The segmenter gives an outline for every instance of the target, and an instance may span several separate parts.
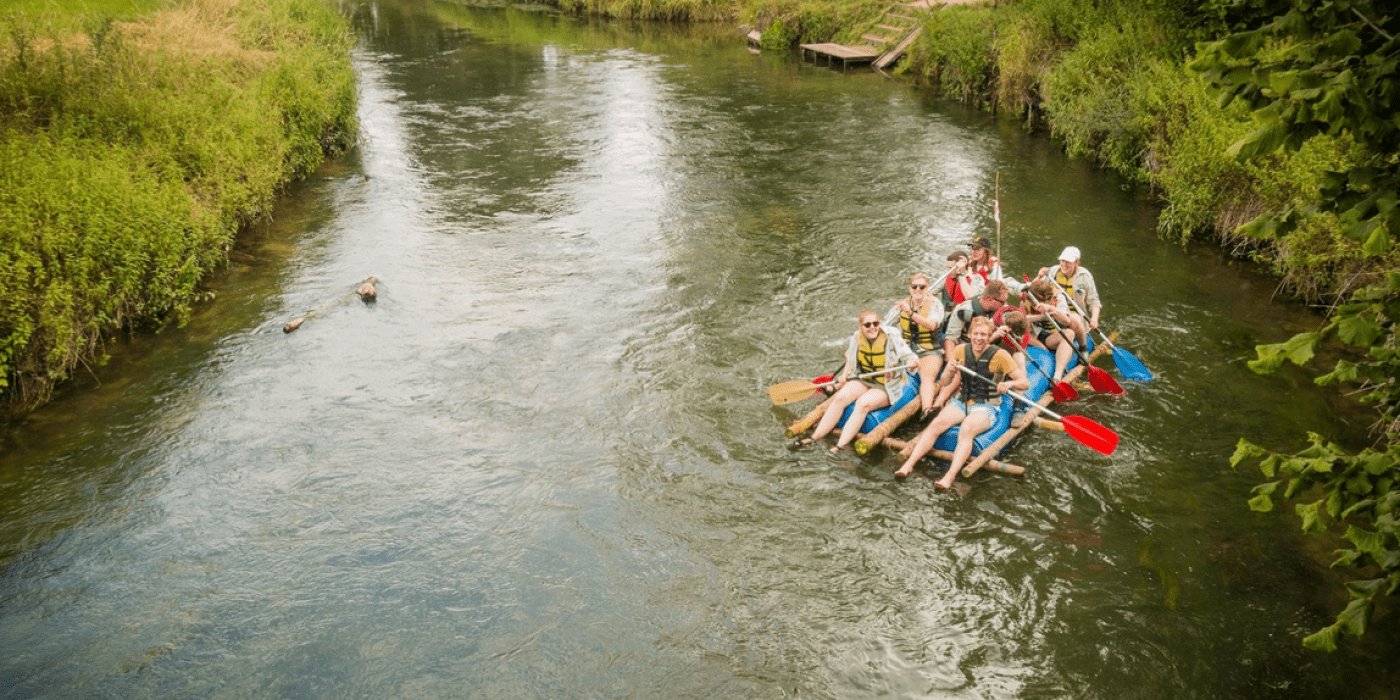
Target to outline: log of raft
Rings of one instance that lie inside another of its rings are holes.
[[[1036,404],[1017,417],[1007,431],[999,438],[984,449],[964,467],[962,474],[966,479],[982,469],[1015,475],[1024,474],[1024,467],[999,461],[993,458],[1030,426],[1037,425],[1047,429],[1064,431],[1063,423],[1040,417],[1041,409],[1053,401],[1053,394],[1047,391]],[[875,446],[881,444],[896,451],[901,459],[906,459],[912,443],[889,436],[919,410],[919,402],[912,401],[880,424],[868,434],[859,434],[853,444],[856,453],[865,455]],[[809,413],[789,426],[786,432],[787,438],[793,438],[807,431],[820,419],[833,397],[827,397]],[[1065,376],[1063,381],[1074,382],[1088,370],[1082,364],[1071,369]],[[1108,343],[1098,345],[1088,358],[1091,363],[1111,349]],[[954,457],[951,452],[935,449],[928,454],[948,462]],[[1109,342],[1116,342],[1119,334],[1115,331],[1109,335]]]
[[[290,333],[298,329],[307,321],[326,312],[330,309],[341,304],[352,296],[358,296],[367,304],[376,301],[377,297],[376,285],[379,280],[372,275],[358,285],[354,290],[339,297],[335,300],[317,309],[284,324],[283,329],[284,333]]]
[[[787,438],[793,438],[804,433],[808,430],[819,420],[823,413],[833,400],[835,396],[830,396],[821,402],[810,412],[790,425],[785,432]]]
[[[1024,475],[1025,467],[993,459],[988,461],[985,467],[988,471],[992,471],[1014,475]],[[888,437],[882,440],[883,445],[893,450],[903,451],[908,447],[909,443],[898,438]],[[953,453],[945,450],[935,449],[930,451],[929,455],[942,460],[949,461],[953,460]]]
[[[905,422],[920,410],[920,402],[912,400],[898,411],[888,417],[867,434],[855,440],[853,444],[855,452],[860,455],[866,455],[874,446],[879,444]]]

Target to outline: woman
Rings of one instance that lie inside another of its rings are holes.
[[[983,283],[1002,278],[1002,273],[999,260],[992,254],[992,242],[985,237],[978,236],[973,240],[971,251],[971,256],[969,262],[969,270],[981,277]]]
[[[920,400],[923,413],[927,415],[931,410],[938,373],[942,366],[942,351],[943,341],[941,329],[944,313],[943,303],[930,291],[930,277],[923,273],[915,273],[909,280],[909,296],[897,304],[901,337],[918,358],[918,373],[920,377]]]
[[[950,308],[962,303],[968,299],[976,298],[985,287],[985,280],[969,270],[969,254],[960,250],[948,255],[949,270],[944,279],[944,285],[943,294],[945,307]]]
[[[1034,328],[1036,339],[1055,355],[1056,359],[1053,380],[1057,382],[1062,379],[1075,352],[1073,343],[1076,334],[1074,330],[1078,325],[1065,300],[1057,290],[1056,285],[1047,278],[1038,278],[1029,284],[1028,291],[1032,298],[1032,313],[1027,316]],[[1057,330],[1055,324],[1064,331]]]
[[[941,489],[949,488],[971,455],[975,438],[990,429],[996,420],[1003,394],[1009,390],[1026,390],[1029,386],[1024,369],[1018,366],[1007,351],[992,345],[993,323],[987,316],[972,319],[969,331],[969,343],[958,345],[947,359],[949,366],[949,381],[938,394],[935,404],[941,411],[918,436],[908,459],[894,474],[898,477],[909,476],[917,462],[927,454],[941,435],[955,425],[961,426],[949,471],[934,484]],[[965,376],[958,366],[966,366],[979,376],[975,378]],[[958,398],[950,399],[956,391]]]
[[[864,310],[859,314],[858,327],[847,348],[846,363],[839,376],[837,387],[828,406],[810,437],[800,441],[804,445],[814,442],[832,432],[847,406],[854,404],[854,409],[844,426],[832,452],[838,452],[854,439],[869,412],[889,406],[905,392],[908,380],[902,371],[906,365],[909,372],[918,370],[918,358],[894,330],[883,327],[880,317],[874,311]],[[865,379],[851,379],[853,375],[863,375],[882,371],[886,373]]]

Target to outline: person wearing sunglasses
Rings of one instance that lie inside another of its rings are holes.
[[[898,320],[902,338],[918,358],[918,373],[920,377],[920,403],[923,415],[928,415],[931,411],[939,371],[942,366],[943,337],[942,330],[944,308],[942,303],[930,288],[930,277],[923,273],[917,273],[910,277],[908,296],[896,305],[899,311]]]
[[[894,329],[885,327],[876,311],[863,310],[858,317],[858,327],[846,350],[846,363],[841,372],[831,401],[810,437],[802,440],[798,444],[810,444],[832,432],[848,406],[855,406],[844,425],[832,452],[837,452],[853,441],[871,411],[889,406],[904,395],[909,388],[907,374],[917,371],[919,359]],[[861,379],[854,377],[877,372],[882,374]]]

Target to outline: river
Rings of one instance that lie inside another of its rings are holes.
[[[1302,651],[1299,642],[1344,605],[1328,544],[1299,536],[1290,506],[1262,515],[1245,507],[1256,474],[1227,465],[1239,437],[1296,450],[1308,429],[1357,445],[1368,417],[1313,387],[1302,370],[1258,378],[1245,367],[1254,347],[1318,325],[1316,315],[1274,298],[1274,282],[1208,248],[1184,249],[1158,241],[1150,193],[1065,156],[1053,141],[873,73],[806,67],[792,56],[750,53],[733,27],[677,27],[577,19],[530,7],[488,8],[414,0],[354,3],[363,142],[288,192],[272,220],[247,233],[188,326],[122,342],[52,404],[0,433],[0,698],[1285,698],[1390,697],[1400,639],[1384,624],[1332,656]],[[888,309],[911,272],[931,269],[977,234],[995,237],[994,191],[1002,208],[1000,243],[1009,270],[1033,273],[1067,245],[1079,245],[1105,299],[1104,323],[1159,379],[1061,406],[1119,433],[1117,453],[1104,457],[1053,431],[1030,431],[1006,454],[1026,475],[979,474],[960,493],[937,492],[928,478],[894,479],[895,457],[791,447],[782,430],[807,404],[773,408],[766,387],[833,371],[860,308]],[[381,280],[371,305],[345,295],[369,275]],[[321,310],[293,334],[282,323]]]

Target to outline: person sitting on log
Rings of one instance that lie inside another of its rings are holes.
[[[993,255],[991,241],[983,236],[975,237],[972,243],[969,267],[971,272],[978,275],[985,284],[994,280],[1002,279],[1003,276],[999,259]]]
[[[968,342],[967,331],[971,320],[978,317],[991,317],[997,310],[1006,305],[1009,294],[1008,287],[1000,279],[988,283],[979,296],[968,300],[957,306],[950,312],[944,339],[944,362],[956,344]],[[945,368],[943,382],[946,383],[948,372]]]
[[[918,358],[918,372],[921,378],[920,393],[920,404],[925,416],[931,411],[937,378],[942,365],[942,326],[944,314],[943,304],[929,288],[930,282],[929,276],[923,273],[917,273],[911,276],[909,283],[909,296],[897,303],[901,336]]]
[[[1027,348],[1033,345],[1043,347],[1030,331],[1030,325],[1024,312],[1015,306],[1003,306],[992,317],[995,330],[992,337],[992,342],[1007,350],[1023,371],[1027,369]]]
[[[958,438],[950,470],[934,484],[941,489],[950,488],[957,475],[971,456],[975,438],[990,429],[996,420],[1003,393],[1009,390],[1025,390],[1030,386],[1025,373],[1006,351],[992,344],[993,324],[990,318],[978,317],[971,320],[968,343],[958,345],[947,356],[949,380],[942,388],[934,404],[940,412],[920,434],[910,449],[910,456],[894,474],[898,477],[909,476],[918,461],[928,453],[942,434],[955,425],[959,426]],[[965,365],[977,374],[978,378],[965,377],[957,368]],[[959,398],[951,398],[955,392]]]
[[[1045,278],[1036,278],[1027,289],[1034,299],[1032,313],[1027,316],[1033,326],[1036,340],[1056,355],[1053,381],[1061,381],[1076,351],[1072,343],[1080,342],[1077,329],[1082,325],[1072,311],[1054,283]],[[1055,323],[1063,330],[1056,330]]]
[[[1037,277],[1046,277],[1054,282],[1064,293],[1072,295],[1076,305],[1090,315],[1076,331],[1084,338],[1090,330],[1098,328],[1102,306],[1093,276],[1088,269],[1081,266],[1081,252],[1077,247],[1068,245],[1060,255],[1057,266],[1050,268],[1042,268]]]
[[[846,363],[839,376],[836,391],[811,436],[802,440],[798,444],[809,444],[829,434],[835,427],[847,407],[854,404],[855,408],[845,423],[832,452],[837,452],[854,440],[869,412],[889,406],[904,394],[907,385],[906,366],[909,373],[917,372],[920,360],[894,329],[883,327],[879,314],[865,309],[858,317],[858,327],[846,350]],[[863,379],[852,379],[852,375],[863,375],[882,371],[889,373]]]
[[[951,308],[979,295],[985,286],[985,280],[968,270],[969,254],[963,251],[956,251],[947,257],[949,270],[945,277],[941,294],[941,300],[947,308]]]

